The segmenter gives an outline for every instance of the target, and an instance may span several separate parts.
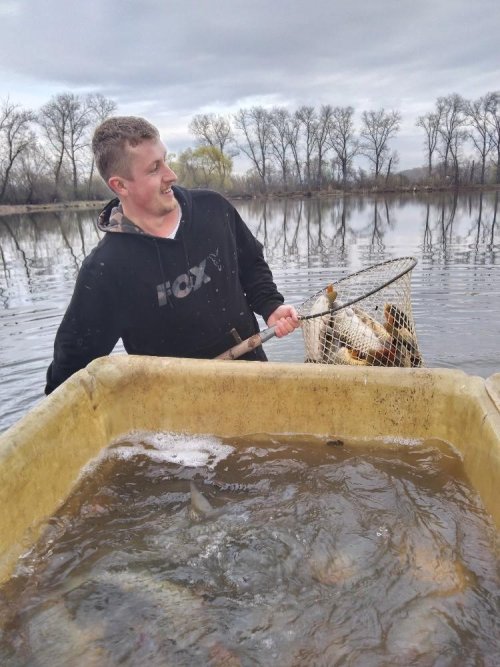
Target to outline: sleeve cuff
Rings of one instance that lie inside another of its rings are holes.
[[[274,301],[267,302],[264,307],[260,309],[259,313],[263,318],[266,323],[271,314],[280,306],[284,304],[284,300],[272,300]]]

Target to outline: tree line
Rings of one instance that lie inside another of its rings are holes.
[[[0,103],[0,203],[26,203],[31,204],[71,200],[104,198],[110,193],[95,175],[95,166],[90,147],[93,130],[103,120],[116,112],[117,104],[100,93],[81,95],[68,92],[56,95],[37,111],[27,110],[7,99]]]
[[[266,108],[261,106],[240,109],[234,114],[197,113],[188,125],[195,145],[169,158],[180,182],[189,187],[212,187],[230,193],[283,193],[375,188],[407,187],[416,183],[426,187],[500,184],[500,92],[489,92],[475,100],[468,100],[455,93],[437,98],[433,109],[417,118],[416,125],[421,131],[424,167],[405,174],[396,172],[400,157],[393,146],[401,127],[400,111],[381,109],[362,111],[358,121],[353,106],[301,106],[294,110],[283,107]],[[0,103],[0,203],[36,203],[74,199],[101,199],[110,193],[96,174],[90,146],[93,129],[102,121],[116,112],[117,104],[101,94],[79,95],[67,92],[54,96],[37,111],[27,110],[7,99]],[[234,160],[239,154],[251,166],[244,175],[234,174]]]
[[[197,148],[184,151],[177,157],[175,164],[182,181],[194,186],[210,185],[214,187],[239,189],[244,192],[318,191],[337,189],[407,186],[415,182],[430,187],[500,184],[500,92],[489,92],[476,100],[468,100],[457,94],[437,98],[433,109],[418,118],[415,125],[422,131],[425,167],[406,174],[396,173],[400,155],[392,146],[401,126],[402,117],[399,111],[382,109],[362,111],[357,124],[353,106],[302,106],[293,111],[283,107],[268,109],[261,106],[240,109],[235,115],[197,114],[191,121],[189,130],[196,139]],[[242,178],[232,175],[233,158],[239,154],[245,155],[252,168]]]

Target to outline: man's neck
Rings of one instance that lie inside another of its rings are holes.
[[[135,224],[148,234],[155,236],[166,238],[174,231],[178,224],[181,216],[181,211],[179,203],[176,208],[163,216],[153,217],[145,217],[127,207],[125,203],[121,202],[123,213],[127,219]]]

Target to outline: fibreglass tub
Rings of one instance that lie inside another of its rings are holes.
[[[222,436],[240,436],[258,433],[370,438],[381,436],[424,439],[437,438],[448,442],[461,452],[468,477],[481,496],[486,508],[500,528],[500,373],[486,380],[457,371],[438,369],[393,369],[297,364],[194,360],[113,355],[95,361],[71,378],[0,437],[0,582],[9,577],[18,558],[40,535],[44,522],[69,494],[83,467],[114,439],[133,430],[163,431]]]

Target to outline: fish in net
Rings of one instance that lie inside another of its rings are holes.
[[[416,368],[424,365],[417,340],[411,302],[411,272],[417,261],[409,256],[378,264],[343,278],[319,291],[297,308],[300,317],[305,347],[305,361],[312,363]]]

